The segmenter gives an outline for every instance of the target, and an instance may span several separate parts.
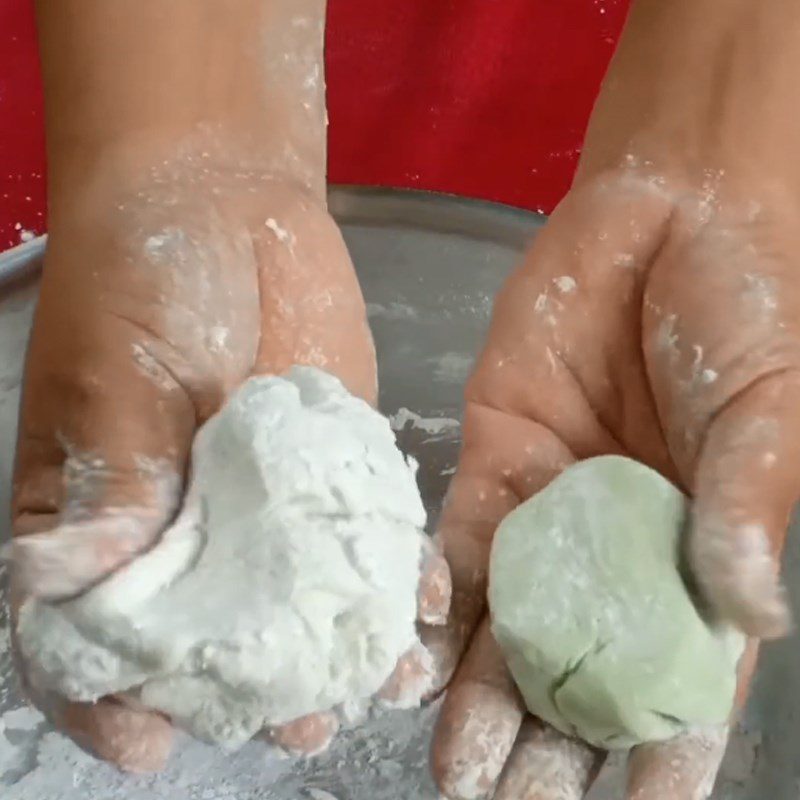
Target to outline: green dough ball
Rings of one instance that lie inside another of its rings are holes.
[[[489,594],[493,631],[530,711],[561,731],[603,748],[614,749],[670,738],[692,727],[725,723],[732,708],[736,682],[736,666],[744,645],[743,637],[732,629],[710,626],[696,606],[679,570],[681,537],[688,506],[683,494],[655,471],[624,457],[599,457],[582,462],[565,471],[544,490],[509,514],[497,530],[492,550]]]

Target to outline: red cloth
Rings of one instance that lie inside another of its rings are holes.
[[[0,0],[0,251],[19,243],[28,232],[42,233],[45,228],[45,168],[43,114],[32,0]]]
[[[430,189],[483,198],[549,212],[565,193],[574,171],[588,116],[628,8],[625,0],[330,0],[328,48],[330,139],[330,176],[333,181]]]
[[[330,178],[334,182],[419,188],[478,197],[549,212],[566,191],[574,170],[588,115],[627,10],[628,0],[330,0],[327,44],[330,127]],[[44,158],[41,99],[31,0],[0,0],[0,249],[19,243],[22,230],[44,231]]]

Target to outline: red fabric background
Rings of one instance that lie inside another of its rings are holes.
[[[628,0],[329,0],[328,69],[330,128],[330,179],[335,182],[419,188],[478,197],[549,212],[566,191],[575,167],[588,115],[627,10]],[[0,250],[19,243],[22,230],[45,231],[44,139],[32,0],[0,0]]]

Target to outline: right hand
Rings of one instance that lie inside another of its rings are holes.
[[[149,178],[119,180],[119,170],[109,169],[85,182],[85,187],[52,216],[40,297],[27,360],[14,487],[13,589],[16,607],[26,595],[55,600],[76,596],[151,547],[179,509],[194,434],[241,382],[254,373],[279,374],[293,364],[316,365],[339,377],[350,391],[374,405],[377,393],[375,354],[360,289],[343,241],[320,196],[295,184],[277,181],[260,165],[243,166],[219,154],[199,150],[145,172]],[[162,767],[170,748],[171,724],[162,716],[109,697],[89,706],[38,694],[35,686],[26,687],[37,704],[79,744],[124,768],[139,771]],[[313,752],[326,747],[339,725],[333,712],[313,715],[268,733],[277,744],[292,751]],[[422,583],[420,613],[426,621],[442,622],[449,599],[447,568],[440,556],[429,554]],[[404,657],[383,692],[389,703],[418,698],[429,680],[418,651]]]

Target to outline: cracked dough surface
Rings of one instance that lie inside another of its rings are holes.
[[[489,598],[493,631],[530,711],[566,734],[577,736],[599,747],[614,749],[669,738],[694,727],[726,723],[732,707],[736,681],[736,666],[744,645],[743,637],[729,629],[710,627],[698,612],[679,570],[680,540],[688,505],[682,493],[656,472],[632,460],[611,455],[582,461],[565,471],[545,489],[508,515],[496,531],[491,558]]]
[[[405,462],[387,420],[361,400],[350,395],[336,379],[314,368],[293,368],[286,377],[251,378],[199,432],[192,453],[192,477],[183,514],[151,550],[79,598],[55,605],[29,600],[21,608],[18,634],[33,683],[79,701],[91,701],[112,693],[125,692],[147,706],[161,710],[198,737],[231,746],[242,744],[262,728],[372,696],[391,674],[399,657],[415,643],[416,594],[425,514],[415,480],[416,465]]]

